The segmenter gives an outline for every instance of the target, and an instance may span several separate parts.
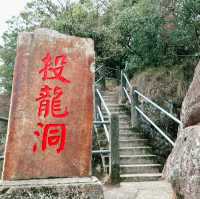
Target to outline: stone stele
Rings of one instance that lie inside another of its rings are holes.
[[[13,87],[10,112],[9,118],[8,131],[3,172],[3,181],[33,179],[74,177],[75,176],[79,177],[90,176],[91,172],[91,154],[92,138],[93,116],[93,101],[94,65],[95,57],[93,40],[71,36],[64,35],[52,30],[44,29],[38,29],[31,33],[25,32],[19,34],[17,44],[17,53],[14,71]]]

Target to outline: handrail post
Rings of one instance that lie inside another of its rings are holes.
[[[101,100],[97,92],[97,90],[95,90],[95,111],[96,115],[95,113],[96,120],[99,120],[98,107],[99,106],[101,110]]]
[[[121,72],[121,82],[120,95],[120,103],[123,103],[126,99],[125,93],[123,87],[127,88],[126,87],[126,81],[123,75],[123,69]]]
[[[120,84],[121,73],[120,66],[117,66],[116,75],[118,84]]]
[[[120,166],[119,149],[119,118],[117,114],[111,114],[110,122],[111,120],[110,127],[110,149],[111,153],[110,154],[110,172],[111,184],[119,184],[120,182]]]
[[[131,90],[131,126],[134,128],[138,128],[139,126],[139,115],[136,109],[134,108],[137,106],[139,106],[139,101],[138,96],[136,92],[133,92],[137,89],[134,87],[132,87]]]
[[[105,76],[102,81],[102,89],[105,90],[106,88],[106,81]]]

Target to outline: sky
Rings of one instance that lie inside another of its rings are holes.
[[[24,8],[27,2],[29,2],[32,0],[5,0],[1,2],[0,11],[0,45],[2,45],[3,44],[2,37],[3,32],[7,29],[6,21],[12,17],[12,16],[16,16],[19,15],[20,12],[23,11]],[[76,2],[79,0],[68,0],[70,2]],[[61,2],[65,2],[66,0],[61,0]],[[53,1],[55,0],[51,0]]]
[[[31,1],[29,0],[5,0],[1,2],[0,11],[0,46],[3,42],[2,41],[2,36],[3,32],[7,29],[6,21],[11,17],[13,16],[17,16],[23,9],[27,2]]]

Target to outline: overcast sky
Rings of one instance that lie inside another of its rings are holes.
[[[2,44],[2,33],[6,30],[7,26],[6,27],[6,22],[10,17],[18,15],[23,9],[27,2],[31,1],[29,0],[5,0],[1,2],[0,11],[0,44]]]
[[[19,15],[20,12],[23,11],[24,8],[27,2],[29,2],[32,0],[2,0],[0,8],[0,46],[3,43],[2,38],[3,31],[4,32],[7,28],[6,21],[12,17],[12,16],[16,16]],[[80,0],[61,0],[61,2],[77,2]],[[51,0],[55,2],[57,1]]]

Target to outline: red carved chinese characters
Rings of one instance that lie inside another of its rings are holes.
[[[38,123],[38,127],[43,129],[42,142],[42,147],[41,145],[42,151],[45,151],[47,148],[47,146],[53,147],[55,146],[58,148],[56,149],[57,153],[59,153],[64,150],[66,139],[66,126],[63,124],[48,124],[44,126],[42,123]],[[34,144],[33,148],[33,152],[36,152],[38,147],[37,148],[37,144]],[[36,131],[34,132],[35,136],[40,137],[40,132],[38,131]]]
[[[70,80],[65,79],[62,75],[62,73],[64,69],[64,64],[68,63],[67,62],[67,58],[66,55],[61,55],[56,57],[55,60],[55,66],[52,66],[52,59],[50,53],[47,53],[47,54],[42,60],[44,64],[43,68],[40,69],[39,74],[43,73],[42,79],[45,80],[59,80],[66,84],[71,82],[70,81]]]
[[[52,88],[45,84],[40,90],[38,97],[36,97],[36,101],[38,104],[38,109],[37,113],[38,117],[42,117],[46,118],[49,116],[56,118],[63,118],[67,117],[69,113],[66,106],[61,111],[61,99],[63,94],[63,90],[58,85]],[[51,124],[47,124],[45,125],[39,122],[38,125],[39,130],[34,131],[35,138],[39,138],[41,142],[40,146],[42,151],[45,152],[49,148],[56,149],[56,153],[61,153],[65,148],[66,139],[67,135],[67,128],[65,124],[59,124],[55,123]],[[55,56],[55,66],[52,66],[51,62],[52,58],[49,52],[45,56],[42,60],[44,64],[43,68],[39,70],[39,74],[43,73],[42,80],[60,80],[63,84],[70,83],[70,80],[65,79],[62,75],[63,69],[64,71],[64,66],[67,62],[67,56],[65,55]],[[38,150],[38,143],[33,144],[33,151],[35,154]]]
[[[53,96],[52,97],[51,92],[52,88],[51,88],[47,85],[45,85],[42,89],[41,87],[40,96],[35,100],[39,102],[38,115],[39,116],[44,115],[44,117],[47,117],[51,111],[51,115],[56,118],[63,118],[67,116],[68,114],[67,107],[65,107],[65,109],[63,113],[60,113],[61,109],[61,99],[60,99],[63,94],[63,92],[61,88],[57,86],[55,87],[53,92]]]

